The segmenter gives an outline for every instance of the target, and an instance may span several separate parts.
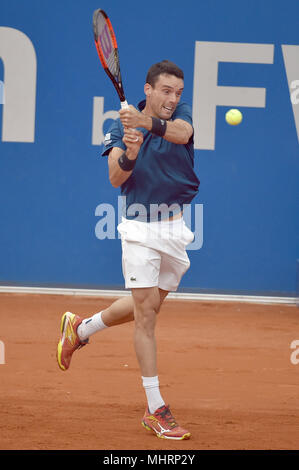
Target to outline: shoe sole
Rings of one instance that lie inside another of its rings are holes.
[[[64,371],[67,370],[65,366],[63,365],[61,361],[62,347],[62,338],[60,338],[57,348],[57,361],[60,368],[60,369]],[[65,331],[66,325],[66,321],[68,316],[68,312],[64,313],[61,319],[60,329],[61,333],[61,337],[62,337]]]
[[[147,430],[152,432],[159,438],[163,439],[178,440],[186,440],[190,438],[191,437],[191,433],[186,433],[182,436],[178,437],[172,437],[161,434],[160,434],[154,430],[154,429],[149,426],[143,421],[141,423],[143,427]]]

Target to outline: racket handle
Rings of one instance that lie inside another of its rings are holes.
[[[129,107],[129,106],[126,100],[125,101],[121,101],[121,108],[124,109]]]

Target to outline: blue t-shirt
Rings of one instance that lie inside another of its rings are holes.
[[[121,186],[121,193],[124,197],[123,216],[128,219],[135,219],[146,222],[167,218],[181,211],[184,205],[189,204],[198,192],[198,188],[200,183],[194,171],[194,148],[192,136],[187,144],[175,144],[167,141],[163,138],[155,135],[143,128],[139,129],[143,133],[144,139],[139,151],[135,167],[130,176]],[[105,137],[103,156],[108,155],[113,146],[127,150],[122,140],[124,133],[121,121],[117,118],[112,125]],[[185,103],[179,103],[172,117],[172,121],[178,118],[192,124],[191,108]],[[140,112],[145,106],[145,100],[138,104]]]

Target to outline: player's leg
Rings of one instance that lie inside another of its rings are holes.
[[[107,308],[101,311],[83,319],[81,324],[79,326],[77,332],[81,340],[85,340],[94,334],[106,328],[118,325],[129,322],[134,320],[133,305],[133,301],[131,296],[119,298],[115,301]]]
[[[106,328],[129,322],[134,320],[134,302],[131,295],[116,300],[106,309],[86,318],[82,320],[79,316],[67,311],[63,316],[61,322],[61,336],[57,348],[57,359],[59,367],[63,370],[69,369],[72,355],[75,350],[82,347],[87,344],[90,336]],[[160,306],[168,293],[159,288]]]
[[[189,267],[190,263],[189,259],[185,250],[185,246],[191,239],[191,234],[184,229],[183,221],[178,221],[173,224],[169,224],[169,229],[167,233],[174,236],[172,243],[167,244],[167,238],[162,240],[160,247],[161,258],[158,283],[159,288],[165,291],[176,291],[182,277]],[[155,433],[158,437],[162,438],[178,440],[189,439],[191,435],[189,431],[178,425],[170,410],[169,406],[164,404],[154,411],[149,407],[145,412],[142,423],[145,428]],[[165,233],[165,224],[160,232]]]
[[[134,303],[132,295],[120,298],[115,301],[107,308],[98,313],[97,313],[90,317],[84,319],[78,329],[78,333],[81,340],[85,340],[98,331],[105,328],[120,325],[134,320]],[[159,298],[160,307],[164,299],[168,293],[159,288]]]
[[[107,308],[102,311],[102,319],[104,323],[107,327],[115,326],[121,324],[135,320],[134,319],[134,306],[132,296],[119,298],[115,301]]]
[[[159,287],[153,287],[144,289],[136,289],[132,290],[134,305],[135,326],[134,341],[136,354],[139,364],[148,405],[141,424],[147,429],[154,432],[159,437],[169,439],[179,440],[188,439],[190,435],[189,431],[179,426],[165,402],[160,392],[157,368],[157,355],[155,333],[156,320],[160,307]]]
[[[148,288],[142,288],[132,289],[132,296],[134,303],[134,317],[135,321],[134,340],[136,355],[139,363],[142,376],[152,377],[157,375],[156,354],[156,346],[155,333],[156,317],[160,310],[162,304],[168,292],[158,288],[159,287],[152,287]]]
[[[132,295],[121,298],[115,301],[106,309],[102,311],[102,319],[105,325],[108,327],[119,325],[124,323],[129,322],[134,320],[134,303]],[[160,303],[159,310],[161,306],[168,293],[162,289],[159,288]]]
[[[155,331],[156,321],[157,315],[164,300],[168,293],[167,291],[163,291],[157,287],[144,288],[132,289],[132,295],[134,303],[134,315],[135,319],[134,330],[134,343],[136,355],[140,368],[141,376],[147,399],[148,409],[152,413],[162,406],[163,407],[165,403],[160,393],[159,381],[157,369],[157,359]]]

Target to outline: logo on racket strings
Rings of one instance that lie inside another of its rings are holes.
[[[108,59],[112,51],[112,47],[111,40],[107,24],[106,23],[103,31],[100,35],[99,38],[102,49],[106,60]]]

